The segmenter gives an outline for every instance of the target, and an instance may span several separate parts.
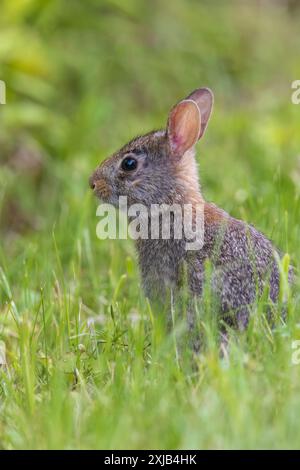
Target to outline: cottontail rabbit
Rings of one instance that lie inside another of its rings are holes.
[[[213,105],[213,93],[207,88],[199,88],[177,104],[170,112],[166,130],[154,131],[132,140],[100,165],[90,178],[90,185],[96,195],[106,202],[117,205],[119,196],[127,196],[129,204],[140,203],[148,207],[152,204],[191,204],[193,208],[202,206],[204,213],[204,244],[196,251],[186,251],[186,239],[177,239],[171,234],[170,239],[138,239],[136,242],[143,287],[146,294],[150,299],[160,297],[164,300],[166,289],[172,286],[176,292],[181,284],[182,264],[186,265],[188,287],[191,298],[201,296],[206,275],[205,264],[208,259],[212,265],[211,286],[216,295],[223,318],[230,318],[229,322],[243,329],[247,324],[249,317],[249,308],[267,287],[270,302],[278,300],[280,276],[275,253],[280,254],[266,237],[252,226],[230,216],[224,211],[213,204],[205,201],[200,190],[194,147],[205,131],[210,117]]]

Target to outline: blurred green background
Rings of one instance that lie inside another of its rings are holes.
[[[298,266],[300,230],[300,107],[291,103],[291,83],[300,77],[300,2],[293,0],[216,1],[176,0],[2,0],[0,6],[0,79],[5,81],[7,89],[6,104],[0,106],[0,316],[0,338],[6,345],[8,374],[1,378],[0,448],[40,447],[159,447],[198,446],[203,447],[296,446],[298,441],[299,387],[296,369],[290,371],[290,339],[300,337],[299,328],[283,329],[275,339],[269,331],[252,337],[249,348],[235,354],[237,363],[227,370],[219,361],[219,354],[208,355],[199,370],[199,382],[191,386],[192,379],[174,372],[172,353],[168,363],[154,349],[151,363],[148,352],[149,337],[136,332],[133,319],[137,312],[147,310],[139,285],[132,242],[128,241],[99,241],[96,237],[96,202],[88,187],[88,178],[96,165],[134,136],[165,125],[169,109],[198,86],[209,86],[215,93],[214,113],[205,137],[198,146],[198,159],[204,196],[237,217],[247,220],[266,233]],[[90,318],[100,320],[96,332],[103,356],[97,357],[88,322]],[[265,396],[265,403],[255,402],[255,397]],[[289,394],[291,407],[282,407]],[[110,321],[105,328],[101,322],[109,316]],[[138,430],[132,434],[126,431],[133,426]],[[284,375],[275,369],[276,362]]]
[[[265,215],[262,225],[274,222],[274,213],[268,221],[270,209],[264,202],[267,193],[274,190],[274,176],[280,171],[283,178],[291,179],[299,191],[299,107],[291,104],[291,82],[299,77],[299,1],[170,1],[164,0],[142,1],[137,0],[79,1],[38,0],[6,1],[1,3],[0,36],[0,76],[7,84],[7,105],[0,108],[0,134],[2,229],[23,237],[25,230],[48,228],[58,219],[63,207],[79,204],[87,190],[87,178],[96,165],[130,138],[145,131],[164,126],[169,108],[196,87],[205,85],[211,87],[215,94],[215,110],[206,139],[200,147],[198,160],[202,171],[203,186],[208,197],[238,215],[244,203],[246,213],[251,200]]]

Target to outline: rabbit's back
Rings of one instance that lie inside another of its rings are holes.
[[[213,293],[218,299],[222,313],[232,312],[237,314],[239,323],[247,323],[249,306],[263,293],[264,289],[268,289],[271,301],[276,302],[278,298],[280,277],[277,262],[275,258],[275,251],[280,257],[280,254],[266,237],[252,226],[233,218],[212,204],[206,204],[205,216],[204,247],[195,254],[195,260],[191,263],[190,278],[190,286],[193,293],[197,295],[202,294],[205,277],[209,271],[205,270],[205,262],[209,260],[212,268],[211,273],[211,284]]]

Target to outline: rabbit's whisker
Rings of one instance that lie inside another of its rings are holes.
[[[142,180],[142,178],[141,178],[137,180],[136,180],[132,183],[132,187],[136,187]]]

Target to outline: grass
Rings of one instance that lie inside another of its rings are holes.
[[[142,448],[299,448],[300,389],[299,366],[292,363],[293,341],[300,340],[298,280],[289,296],[287,321],[278,318],[272,330],[265,320],[263,299],[254,308],[249,329],[245,333],[231,332],[229,356],[221,359],[211,319],[216,315],[206,294],[203,299],[205,315],[201,320],[206,332],[207,346],[192,362],[189,350],[180,348],[178,362],[175,351],[184,337],[182,326],[176,322],[174,334],[167,334],[163,319],[145,299],[140,286],[133,244],[129,241],[101,241],[96,238],[96,202],[88,187],[87,180],[95,165],[133,136],[164,125],[169,108],[198,85],[209,85],[216,93],[215,110],[204,141],[197,147],[204,195],[237,217],[249,221],[267,234],[298,267],[300,202],[299,123],[300,106],[291,105],[291,82],[299,77],[298,11],[282,6],[239,3],[162,1],[150,8],[147,2],[89,1],[84,3],[74,0],[72,16],[61,2],[3,2],[0,35],[0,78],[7,83],[7,105],[0,107],[0,198],[1,214],[0,277],[0,350],[7,351],[0,367],[0,445],[1,449]]]

